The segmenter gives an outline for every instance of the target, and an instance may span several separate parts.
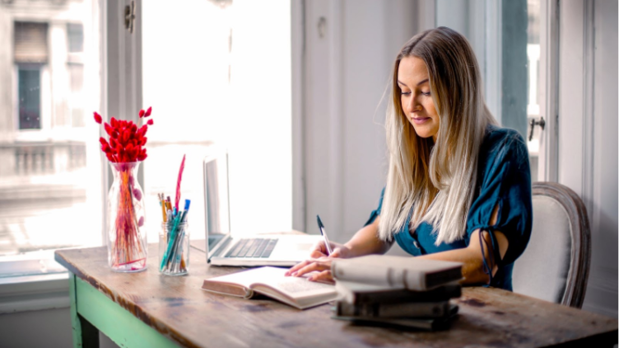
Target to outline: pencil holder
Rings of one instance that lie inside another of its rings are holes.
[[[162,227],[159,234],[158,259],[159,270],[161,274],[173,276],[179,276],[188,274],[189,267],[190,245],[189,223],[185,222],[178,222],[174,219],[170,221],[162,223]]]

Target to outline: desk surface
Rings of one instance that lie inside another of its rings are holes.
[[[56,259],[78,278],[84,281],[164,336],[181,346],[198,347],[256,347],[260,346],[277,347],[301,346],[306,347],[427,347],[463,347],[469,345],[477,347],[534,347],[568,343],[582,345],[584,339],[607,343],[616,343],[618,322],[614,319],[497,289],[478,287],[463,288],[463,297],[457,300],[460,307],[458,318],[454,320],[449,330],[434,332],[409,331],[353,325],[347,322],[330,319],[330,305],[325,305],[301,311],[271,300],[245,300],[206,292],[200,289],[204,279],[240,269],[210,266],[206,264],[204,254],[193,249],[191,255],[190,276],[172,277],[158,275],[156,264],[156,244],[150,244],[149,249],[148,270],[140,273],[126,274],[112,272],[108,267],[105,247],[56,251]]]

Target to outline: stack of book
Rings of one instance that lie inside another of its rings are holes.
[[[334,307],[333,319],[348,320],[356,323],[430,330],[439,330],[448,328],[453,318],[457,315],[458,306],[449,301],[461,296],[461,286],[458,282],[462,277],[462,264],[457,262],[427,260],[409,257],[371,255],[357,258],[333,260],[332,272],[336,280],[336,289],[339,295]]]

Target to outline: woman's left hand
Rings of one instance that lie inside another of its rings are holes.
[[[316,272],[309,276],[307,280],[313,281],[326,282],[330,283],[334,283],[335,281],[331,273],[331,269],[332,257],[322,257],[320,258],[312,259],[304,261],[294,266],[286,272],[285,276],[292,276],[299,277],[311,272]]]

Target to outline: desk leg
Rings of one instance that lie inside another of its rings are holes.
[[[86,347],[99,348],[99,331],[89,322],[78,313],[77,303],[76,282],[76,278],[73,273],[69,272],[69,289],[71,305],[71,316],[73,335],[73,345],[77,348]]]

